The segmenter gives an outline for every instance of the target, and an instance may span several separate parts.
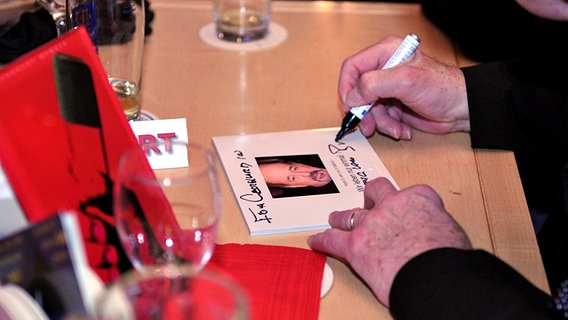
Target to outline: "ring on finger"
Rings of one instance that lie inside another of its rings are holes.
[[[347,230],[349,231],[353,230],[354,226],[354,222],[355,215],[362,211],[362,209],[355,209],[351,214],[349,219],[348,228]]]

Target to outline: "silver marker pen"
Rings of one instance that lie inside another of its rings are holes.
[[[403,62],[415,52],[420,42],[419,37],[414,34],[409,34],[404,40],[392,56],[391,56],[382,69],[388,69]],[[354,129],[372,107],[373,103],[370,104],[354,107],[347,113],[342,122],[341,128],[335,139],[336,143],[348,132]]]

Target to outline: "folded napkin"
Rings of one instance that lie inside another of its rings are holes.
[[[227,274],[240,284],[248,296],[251,320],[278,319],[294,319],[309,320],[318,318],[320,302],[320,294],[323,276],[323,272],[326,259],[324,255],[307,249],[279,246],[248,244],[218,244],[208,267],[218,269]]]

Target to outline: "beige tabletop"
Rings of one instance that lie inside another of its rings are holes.
[[[339,125],[343,116],[337,93],[337,80],[342,61],[348,56],[391,34],[403,37],[410,32],[421,36],[421,50],[449,64],[473,63],[460,57],[450,40],[425,19],[417,4],[280,1],[273,2],[273,20],[287,32],[287,38],[276,47],[252,51],[238,51],[218,48],[201,41],[198,32],[212,20],[212,1],[152,0],[151,7],[155,12],[152,35],[147,38],[144,75],[142,84],[143,108],[162,119],[187,118],[189,140],[210,145],[213,136],[334,127]],[[466,230],[475,246],[492,252],[509,263],[542,289],[548,288],[514,159],[511,152],[472,150],[468,134],[432,135],[416,132],[413,141],[398,141],[376,134],[368,140],[401,188],[419,183],[429,183],[440,193],[448,209]],[[327,258],[335,274],[332,290],[321,300],[320,319],[390,319],[389,311],[379,304],[369,289],[342,262]],[[224,209],[218,243],[250,243],[284,245],[307,248],[306,237],[314,232],[305,232],[250,237],[226,178],[220,168]]]

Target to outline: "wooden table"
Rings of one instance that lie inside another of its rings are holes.
[[[151,7],[155,12],[152,35],[147,38],[144,75],[142,88],[144,109],[163,119],[187,118],[189,140],[210,145],[213,136],[332,127],[338,127],[343,116],[337,93],[337,80],[342,61],[348,56],[391,34],[402,36],[412,32],[422,37],[421,50],[447,63],[463,65],[472,62],[463,59],[448,38],[422,15],[418,4],[273,1],[273,21],[283,26],[288,32],[287,40],[275,48],[251,52],[241,52],[215,48],[203,42],[198,35],[201,28],[212,21],[212,1],[152,0]],[[475,246],[492,252],[512,265],[540,288],[547,290],[546,280],[514,158],[510,152],[471,150],[469,134],[433,135],[416,132],[413,141],[397,141],[378,134],[368,139],[401,188],[419,183],[429,183],[440,193],[448,209],[465,229]],[[320,319],[390,319],[389,311],[379,304],[369,289],[341,262],[327,258],[335,276],[332,290],[321,302]],[[314,232],[302,232],[279,235],[250,237],[226,178],[220,169],[224,206],[219,242],[255,243],[293,246],[307,248],[306,237]]]

